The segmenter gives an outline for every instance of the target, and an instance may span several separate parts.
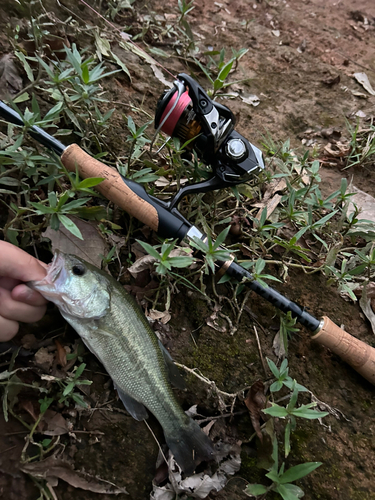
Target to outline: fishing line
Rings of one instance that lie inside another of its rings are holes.
[[[175,75],[174,75],[166,68],[162,64],[157,61],[151,56],[143,49],[134,42],[130,40],[130,36],[122,31],[102,15],[92,7],[88,3],[83,0],[78,0],[83,4],[93,11],[96,15],[102,19],[112,28],[120,34],[121,38],[135,47],[139,50],[145,53],[147,57],[151,59],[154,63],[160,67],[174,79],[176,79]]]

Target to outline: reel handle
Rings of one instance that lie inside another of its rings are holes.
[[[101,177],[105,179],[95,187],[104,197],[112,202],[165,238],[174,238],[183,239],[192,225],[182,217],[164,207],[160,201],[148,195],[143,187],[139,184],[129,179],[122,177],[115,169],[108,166],[95,159],[85,152],[76,144],[72,144],[65,149],[61,156],[61,160],[64,166],[71,172],[75,172],[77,167],[79,174],[82,178],[97,177]]]
[[[333,352],[338,355],[346,362],[350,365],[361,375],[375,386],[375,348],[372,347],[346,332],[329,319],[325,315],[322,320],[323,324],[319,332],[311,337],[314,340],[329,348]]]

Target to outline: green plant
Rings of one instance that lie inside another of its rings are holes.
[[[200,67],[208,79],[212,86],[212,89],[208,90],[207,92],[210,97],[215,97],[218,91],[227,87],[235,83],[239,83],[245,80],[226,82],[235,62],[237,66],[237,62],[247,53],[248,49],[242,49],[238,51],[231,50],[233,53],[231,58],[225,63],[225,51],[223,48],[220,52],[214,51],[207,52],[204,54],[209,56],[209,61],[206,67],[199,60],[195,59],[196,64]],[[216,55],[219,54],[219,60],[215,61],[212,56]]]
[[[284,407],[272,402],[270,407],[263,410],[264,413],[274,418],[278,418],[285,422],[283,446],[285,460],[289,456],[291,449],[290,435],[295,431],[297,423],[297,418],[302,418],[310,420],[319,419],[328,415],[328,413],[315,410],[316,402],[301,405],[297,408],[297,402],[299,393],[308,391],[305,387],[299,384],[289,376],[288,360],[284,359],[279,369],[272,360],[267,359],[268,365],[276,379],[270,387],[270,391],[272,395],[279,391],[285,387],[291,391],[288,404]],[[309,474],[322,464],[319,462],[307,462],[286,469],[284,461],[279,468],[279,447],[277,437],[274,433],[273,438],[272,464],[265,476],[273,482],[268,487],[261,484],[250,484],[246,487],[245,492],[248,496],[256,497],[262,495],[263,499],[268,492],[273,491],[277,493],[285,500],[296,500],[304,495],[303,490],[299,487],[291,483]]]
[[[84,385],[91,385],[92,381],[79,379],[86,367],[86,363],[82,363],[77,367],[75,367],[72,373],[68,375],[65,379],[61,379],[55,378],[54,381],[59,385],[59,390],[57,395],[58,399],[58,403],[62,403],[69,407],[71,400],[81,406],[87,409],[87,405],[80,394],[76,390],[77,386]],[[41,405],[41,412],[42,410],[42,403]]]
[[[279,332],[280,336],[284,349],[286,356],[288,353],[288,342],[290,337],[295,333],[299,331],[299,327],[295,327],[296,323],[296,318],[292,318],[292,314],[289,310],[286,314],[280,313],[280,328]]]
[[[67,216],[79,214],[79,208],[86,204],[91,198],[82,198],[67,202],[71,196],[70,191],[66,191],[62,194],[59,195],[53,191],[48,194],[48,200],[49,205],[38,202],[30,202],[30,206],[34,207],[30,210],[39,215],[46,215],[50,226],[53,230],[58,230],[61,222],[73,235],[83,240],[81,232],[74,222]]]
[[[308,229],[308,226],[306,226],[301,229],[288,241],[276,236],[274,238],[278,245],[285,248],[287,254],[289,253],[293,253],[307,262],[311,263],[311,259],[307,256],[308,249],[306,249],[297,244],[298,241]]]
[[[221,244],[223,244],[230,230],[230,226],[225,229],[217,236],[216,241],[213,241],[212,237],[208,234],[206,242],[203,241],[196,237],[191,241],[191,245],[195,248],[199,250],[204,254],[205,258],[205,263],[204,265],[205,273],[208,274],[210,269],[213,272],[215,272],[215,261],[218,260],[225,261],[231,258],[229,252],[221,247]]]
[[[284,226],[284,223],[278,222],[266,223],[267,217],[267,206],[262,211],[259,219],[255,217],[250,216],[250,219],[253,221],[254,229],[259,237],[268,239],[280,228]]]
[[[156,272],[161,275],[165,275],[169,273],[173,267],[181,268],[185,268],[190,266],[194,261],[194,259],[188,255],[184,256],[185,255],[172,256],[171,253],[175,248],[177,240],[170,241],[166,240],[163,244],[155,247],[143,241],[137,240],[140,245],[155,259]],[[181,248],[179,253],[184,253],[190,251],[187,249]],[[160,248],[160,252],[156,249]]]
[[[312,472],[322,464],[321,462],[307,462],[290,468],[285,471],[285,463],[282,464],[279,470],[278,465],[278,446],[277,439],[274,437],[273,444],[273,451],[272,458],[274,459],[274,463],[272,467],[266,475],[273,483],[267,487],[261,484],[249,484],[244,491],[248,496],[255,497],[262,496],[262,499],[269,491],[274,491],[280,495],[285,500],[297,500],[304,495],[303,489],[291,483],[306,476]]]
[[[186,0],[178,0],[178,7],[180,14],[178,21],[178,25],[181,27],[180,31],[185,34],[189,42],[187,49],[187,52],[195,48],[194,35],[191,28],[189,23],[187,20],[187,16],[194,8],[194,0],[189,1],[191,2],[186,2]]]
[[[348,155],[346,169],[358,165],[362,165],[369,161],[371,157],[375,154],[375,127],[371,124],[366,130],[360,130],[359,125],[359,120],[358,118],[355,127],[346,119],[346,123],[347,129],[350,135],[350,151]]]

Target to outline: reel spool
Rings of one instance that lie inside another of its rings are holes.
[[[178,98],[178,90],[173,88],[169,91],[167,91],[162,95],[157,104],[155,119],[155,128],[159,128],[161,123],[161,131],[171,137],[178,137],[183,143],[197,136],[201,132],[202,127],[193,108],[193,104],[191,99],[187,90]],[[191,149],[194,144],[191,143],[189,145]]]

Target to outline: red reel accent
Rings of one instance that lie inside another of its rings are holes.
[[[167,135],[172,136],[176,126],[182,114],[186,108],[191,102],[191,98],[186,90],[181,96],[175,108],[163,126],[161,130]],[[174,104],[176,100],[178,93],[176,92],[172,97],[168,103],[162,115],[160,122],[162,122],[169,112]]]

